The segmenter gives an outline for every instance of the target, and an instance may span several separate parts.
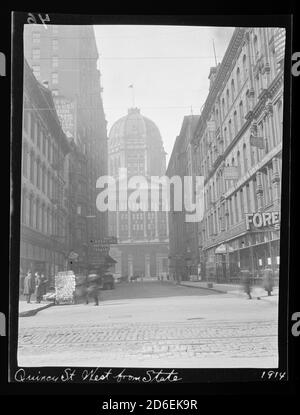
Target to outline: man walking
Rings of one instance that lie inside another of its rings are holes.
[[[94,278],[89,279],[89,276],[87,280],[86,297],[86,304],[90,303],[89,302],[89,296],[90,296],[94,299],[95,303],[95,307],[99,305],[99,299],[100,289],[102,285],[102,279],[100,276],[96,275],[92,277]]]
[[[30,303],[31,296],[33,293],[35,289],[34,277],[33,276],[29,270],[24,280],[24,289],[23,293],[25,296],[28,304],[29,303]]]

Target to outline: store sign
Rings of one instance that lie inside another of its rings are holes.
[[[264,138],[262,137],[258,137],[251,135],[250,138],[250,145],[256,147],[260,149],[264,149],[265,147]]]
[[[75,135],[75,103],[72,101],[68,100],[63,97],[58,96],[54,96],[53,98],[55,105],[56,111],[59,119],[61,123],[62,128],[67,137],[74,137]]]
[[[238,180],[239,176],[238,166],[225,166],[224,169],[223,176],[225,180]]]
[[[273,227],[275,231],[280,229],[280,212],[278,211],[274,211],[272,212],[259,212],[248,214],[246,214],[246,229],[249,230],[255,228],[259,228],[257,229],[268,227]]]

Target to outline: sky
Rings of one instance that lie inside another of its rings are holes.
[[[101,84],[103,88],[103,103],[109,131],[114,122],[128,113],[128,108],[134,106],[140,108],[142,114],[155,122],[161,133],[168,162],[176,137],[179,135],[184,115],[199,114],[207,96],[209,87],[208,77],[210,68],[215,65],[214,44],[217,62],[221,62],[235,28],[225,27],[169,26],[155,26],[103,25],[94,27],[99,56],[98,66],[101,73]],[[134,85],[133,89],[128,87]]]

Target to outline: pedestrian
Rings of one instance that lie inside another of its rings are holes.
[[[89,304],[89,296],[90,296],[94,299],[95,303],[94,305],[97,306],[99,305],[100,289],[102,286],[102,279],[100,276],[96,276],[92,279],[87,279],[86,288],[86,304]]]
[[[48,281],[45,275],[43,274],[41,274],[41,278],[42,284],[41,290],[42,296],[46,294],[47,292],[47,283]]]
[[[35,274],[35,289],[36,303],[40,303],[42,299],[43,291],[43,282],[41,277],[37,271]]]
[[[23,293],[26,298],[28,304],[29,303],[30,303],[31,296],[34,292],[35,286],[34,282],[34,278],[31,272],[29,270],[24,280],[24,288]]]
[[[247,294],[249,299],[252,299],[251,293],[252,287],[251,279],[251,275],[249,270],[241,270],[242,280],[245,293]]]
[[[263,285],[268,294],[270,297],[273,290],[274,283],[273,276],[273,272],[271,268],[267,267],[264,269],[263,276]]]

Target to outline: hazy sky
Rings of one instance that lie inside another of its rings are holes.
[[[199,114],[207,96],[209,84],[208,78],[210,67],[215,65],[213,45],[213,39],[218,63],[222,59],[231,38],[234,28],[179,26],[94,26],[99,54],[99,68],[102,74],[101,83],[104,89],[103,94],[104,107],[109,130],[114,122],[119,118],[127,114],[127,110],[133,105],[132,91],[128,86],[134,84],[135,105],[141,109],[141,113],[154,121],[160,130],[168,159],[171,153],[175,139],[179,133],[184,115],[191,115],[191,105],[193,114]]]

